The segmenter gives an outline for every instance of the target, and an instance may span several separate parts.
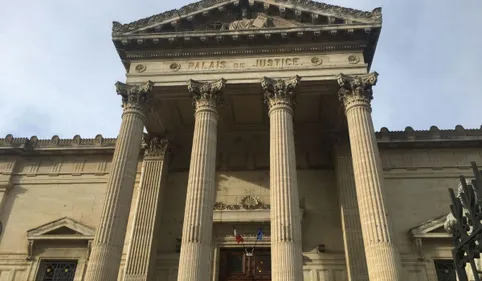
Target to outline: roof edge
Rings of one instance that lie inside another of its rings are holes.
[[[61,139],[56,135],[49,139],[38,139],[35,135],[29,138],[23,137],[15,137],[10,133],[4,138],[0,138],[0,150],[9,150],[30,151],[34,150],[51,151],[62,150],[107,149],[111,149],[115,147],[117,138],[104,138],[100,134],[93,138],[82,139],[78,134],[71,139]],[[379,144],[396,143],[419,143],[452,142],[466,142],[475,141],[482,142],[482,125],[480,128],[466,129],[462,125],[458,125],[453,129],[440,129],[433,125],[429,130],[415,130],[411,127],[406,127],[404,131],[390,131],[385,127],[376,133],[376,137]]]

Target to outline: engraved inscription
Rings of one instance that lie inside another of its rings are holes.
[[[258,59],[257,58],[255,67],[260,67],[258,68],[267,67],[275,67],[296,66],[300,66],[303,64],[300,62],[300,58],[275,58],[273,59]]]
[[[188,70],[208,70],[225,69],[226,67],[226,61],[211,61],[209,62],[189,62]]]
[[[178,71],[181,69],[185,69],[189,71],[196,71],[225,70],[230,69],[234,70],[239,69],[254,69],[277,68],[300,67],[304,65],[302,57],[276,57],[275,58],[247,59],[243,61],[214,60],[210,61],[198,61],[176,62],[170,63],[169,66],[170,71]],[[317,66],[321,65],[321,63],[317,65],[310,63],[309,58],[306,65]]]

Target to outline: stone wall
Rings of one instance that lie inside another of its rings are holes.
[[[5,195],[0,210],[0,218],[3,228],[0,238],[0,280],[19,281],[34,280],[41,258],[77,258],[79,262],[75,280],[82,280],[89,249],[85,243],[67,244],[57,241],[34,244],[33,260],[27,260],[28,252],[27,231],[63,217],[68,217],[95,230],[101,210],[111,154],[89,154],[8,156],[0,156],[0,169],[3,178],[14,165],[9,175],[12,186]],[[433,258],[450,258],[450,240],[424,241],[425,260],[418,260],[416,250],[408,231],[424,222],[448,213],[449,209],[448,188],[457,186],[459,175],[471,176],[470,161],[482,162],[482,149],[459,148],[455,149],[381,149],[386,183],[386,203],[393,219],[396,243],[401,253],[408,280],[413,281],[435,280]],[[336,182],[333,170],[300,169],[298,173],[300,194],[300,205],[304,213],[302,222],[305,280],[317,281],[328,280],[346,280],[346,275]],[[181,231],[188,171],[176,171],[168,174],[166,196],[162,208],[162,224],[159,236],[158,262],[159,280],[175,280],[178,257],[176,250]],[[242,199],[247,196],[257,197],[261,203],[269,204],[269,171],[218,171],[217,176],[217,194],[216,201],[229,205],[241,204]],[[229,231],[231,224],[216,223],[218,237]],[[253,223],[245,230],[253,232],[260,225],[270,230],[266,223]],[[318,244],[326,245],[326,252],[322,255],[315,251]],[[127,251],[131,226],[129,222],[124,255]],[[134,192],[134,202],[138,192]],[[131,218],[134,211],[131,207]]]

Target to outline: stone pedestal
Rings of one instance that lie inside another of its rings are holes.
[[[262,86],[265,92],[265,100],[269,108],[270,128],[270,199],[271,209],[270,213],[271,223],[271,253],[272,281],[298,281],[303,280],[303,273],[301,224],[298,189],[293,124],[294,91],[301,78],[296,77],[286,80],[275,80],[263,77]]]
[[[147,281],[154,280],[156,275],[157,241],[158,228],[160,220],[160,210],[162,205],[163,183],[167,169],[164,159],[168,143],[167,140],[149,136],[145,138],[145,153],[142,168],[138,198],[136,204],[130,245],[127,256],[124,277],[123,281]]]
[[[373,98],[372,87],[377,81],[377,72],[365,75],[353,77],[340,74],[337,79],[340,86],[339,95],[344,104],[348,125],[358,203],[369,276],[369,281],[403,281],[400,257],[394,244],[389,217],[384,201],[383,178],[381,162],[371,115],[371,107],[370,103]]]
[[[336,176],[337,180],[337,186],[341,211],[345,256],[347,267],[348,281],[368,281],[368,272],[365,255],[360,219],[360,215],[358,206],[353,168],[348,137],[346,141],[342,139],[338,140],[334,147]]]
[[[108,179],[106,193],[99,223],[97,227],[85,278],[86,281],[98,281],[117,280],[124,243],[135,181],[145,118],[144,110],[148,99],[148,94],[153,86],[152,82],[134,86],[129,86],[118,82],[116,86],[118,94],[122,96],[123,108],[122,122],[113,157],[111,169]]]
[[[218,113],[217,109],[225,83],[224,78],[214,83],[202,83],[191,80],[188,87],[193,96],[195,107],[195,122],[187,191],[186,200],[178,275],[178,281],[209,281],[211,277],[212,261],[212,244],[213,210],[216,192],[215,181],[215,165],[216,157]]]

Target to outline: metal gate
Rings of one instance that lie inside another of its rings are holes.
[[[482,197],[482,175],[475,162],[470,162],[475,179],[468,182],[464,176],[460,176],[461,186],[457,196],[452,188],[449,188],[452,204],[450,207],[453,219],[450,225],[453,238],[454,248],[452,252],[455,267],[459,281],[468,281],[466,269],[466,265],[469,264],[474,275],[475,281],[481,281],[475,259],[479,259],[482,248],[482,200],[478,199]]]

